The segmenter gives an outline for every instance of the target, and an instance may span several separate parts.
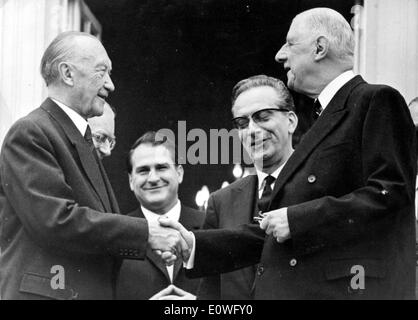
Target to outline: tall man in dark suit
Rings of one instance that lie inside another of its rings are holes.
[[[2,299],[110,299],[114,297],[115,275],[120,259],[144,259],[148,243],[154,248],[174,251],[179,239],[179,234],[163,232],[160,226],[150,224],[144,219],[119,215],[118,205],[111,186],[93,145],[87,118],[101,115],[106,97],[115,89],[110,74],[112,66],[106,51],[98,39],[86,33],[66,32],[57,36],[45,51],[41,64],[41,72],[48,89],[48,97],[41,106],[15,123],[5,138],[0,157],[0,218],[1,222],[0,293]]]
[[[395,89],[384,85],[371,85],[352,73],[354,44],[353,33],[348,23],[339,13],[327,8],[315,8],[296,15],[290,27],[286,41],[275,58],[287,69],[288,87],[317,100],[316,121],[300,142],[281,172],[275,184],[269,213],[265,214],[260,226],[268,233],[265,238],[252,226],[230,231],[217,230],[196,232],[195,256],[189,262],[195,276],[215,272],[223,272],[259,261],[255,284],[255,298],[260,299],[408,299],[414,298],[415,270],[414,236],[415,232],[414,209],[414,190],[416,166],[414,127],[404,99]],[[189,233],[182,232],[190,245],[194,241]]]
[[[298,122],[292,97],[284,84],[280,80],[263,75],[258,75],[238,82],[233,89],[232,96],[232,102],[233,126],[238,129],[241,141],[250,158],[253,160],[257,175],[250,175],[237,181],[225,188],[213,193],[209,199],[204,229],[218,229],[235,227],[242,224],[251,223],[260,210],[264,212],[263,203],[263,191],[273,188],[281,170],[293,151],[292,142],[292,137]],[[253,298],[253,286],[255,278],[255,265],[235,271],[204,278],[201,284],[198,295],[198,299],[248,300]]]
[[[180,222],[187,230],[198,230],[204,222],[204,213],[200,211],[182,205],[178,197],[179,186],[183,180],[184,171],[182,166],[176,163],[175,146],[173,142],[151,131],[144,134],[132,146],[127,159],[127,167],[129,175],[129,184],[139,203],[139,207],[128,215],[132,217],[145,218],[156,223],[160,217],[167,217]],[[130,300],[161,299],[194,299],[200,280],[186,278],[181,258],[177,260],[174,265],[166,266],[160,256],[148,248],[145,260],[125,260],[122,264],[117,283],[117,298]]]

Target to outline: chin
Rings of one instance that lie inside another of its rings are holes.
[[[102,100],[98,100],[100,101],[95,100],[92,104],[92,112],[94,115],[95,116],[101,116],[103,114],[104,110],[104,105],[106,103]]]

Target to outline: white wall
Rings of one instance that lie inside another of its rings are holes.
[[[82,16],[81,11],[87,7],[82,0],[0,0],[0,145],[2,142],[5,134],[13,122],[39,106],[46,96],[46,89],[42,78],[40,74],[39,67],[42,55],[47,46],[57,34],[64,31],[73,30],[80,30]]]
[[[374,83],[383,83],[393,86],[403,94],[407,103],[418,95],[418,0],[365,0],[362,21],[360,43],[360,53],[358,69],[360,74],[369,82]]]

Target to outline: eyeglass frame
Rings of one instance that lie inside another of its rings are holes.
[[[250,122],[250,119],[252,119],[254,123],[258,124],[261,121],[259,120],[254,119],[254,118],[255,115],[260,113],[261,112],[265,111],[269,111],[273,110],[281,112],[289,112],[293,111],[285,108],[278,107],[280,108],[267,108],[256,111],[250,115],[237,117],[233,118],[231,121],[233,125],[236,129],[241,130],[247,129]],[[245,127],[240,126],[236,124],[236,120],[238,119],[244,119],[248,120],[248,121]]]
[[[92,137],[98,144],[102,145],[106,142],[104,141],[108,141],[110,150],[113,150],[116,144],[116,138],[109,137],[108,135],[102,133],[94,132],[96,133],[92,133]]]

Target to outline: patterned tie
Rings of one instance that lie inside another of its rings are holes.
[[[265,185],[262,194],[261,198],[258,201],[258,209],[262,212],[266,212],[268,209],[269,204],[271,199],[272,191],[271,185],[275,180],[274,176],[268,175],[264,180]]]
[[[313,115],[312,115],[314,120],[317,120],[322,111],[322,107],[319,101],[319,99],[315,99],[313,107]]]

